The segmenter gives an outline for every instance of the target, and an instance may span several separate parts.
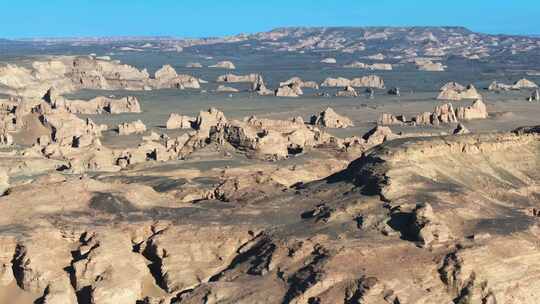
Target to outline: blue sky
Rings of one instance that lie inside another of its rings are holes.
[[[166,35],[182,37],[199,37],[218,36],[263,31],[282,26],[365,26],[388,25],[396,26],[413,25],[462,25],[479,32],[517,34],[540,34],[540,0],[287,0],[85,0],[0,0],[3,2],[0,17],[0,37],[8,38],[27,37],[106,36],[147,35]]]

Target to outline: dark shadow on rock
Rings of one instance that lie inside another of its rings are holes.
[[[391,214],[391,218],[387,223],[391,228],[401,233],[401,239],[413,242],[419,241],[418,240],[417,234],[414,227],[414,213],[396,212]]]

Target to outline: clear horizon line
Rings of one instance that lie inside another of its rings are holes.
[[[396,25],[391,25],[347,26],[340,25],[334,26],[324,26],[316,25],[312,26],[308,25],[292,25],[290,26],[281,26],[261,31],[247,32],[241,32],[234,34],[199,36],[183,36],[172,34],[150,34],[138,35],[134,34],[116,35],[83,35],[79,36],[73,35],[62,36],[64,35],[53,36],[45,35],[9,37],[0,37],[0,39],[15,41],[28,41],[32,40],[36,41],[43,40],[48,40],[93,39],[111,39],[144,38],[185,40],[194,39],[215,39],[245,35],[251,35],[259,33],[264,33],[279,29],[296,28],[359,28],[357,29],[366,28],[462,28],[478,34],[482,34],[498,36],[515,36],[536,37],[540,37],[540,33],[510,33],[479,31],[473,30],[466,26],[458,25],[406,25],[402,26]]]

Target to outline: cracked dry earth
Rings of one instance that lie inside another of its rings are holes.
[[[270,167],[203,170],[145,166],[127,169],[119,172],[88,175],[45,174],[28,182],[12,186],[0,200],[2,211],[0,218],[0,303],[7,303],[288,303],[538,303],[537,291],[540,287],[540,228],[537,223],[540,212],[540,127],[519,129],[512,132],[397,139],[372,148],[341,171],[323,170],[323,159],[301,168],[316,181],[285,186],[269,176],[275,173]],[[203,188],[208,192],[207,199],[179,199]],[[235,175],[233,182],[211,183],[225,174]]]

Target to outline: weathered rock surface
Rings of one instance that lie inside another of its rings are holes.
[[[274,95],[274,92],[271,90],[267,88],[261,75],[258,75],[257,79],[252,83],[252,91],[257,93],[259,95],[263,96]]]
[[[349,86],[347,86],[342,90],[337,92],[336,95],[338,97],[358,97],[358,95],[356,91],[353,87]]]
[[[454,130],[453,133],[455,135],[469,134],[470,132],[464,125],[460,123]]]
[[[285,81],[280,83],[280,87],[287,86],[296,86],[300,88],[302,88],[319,89],[319,85],[314,81],[305,81],[303,80],[299,77],[293,77]]]
[[[480,99],[474,101],[471,106],[465,107],[460,107],[456,109],[456,115],[459,120],[485,119],[489,117],[488,116],[487,108],[484,102]]]
[[[406,138],[395,134],[387,127],[377,127],[355,141],[360,145],[375,144],[345,168],[346,162],[330,159],[283,165],[275,163],[199,170],[182,167],[151,172],[146,168],[127,168],[120,173],[96,174],[93,178],[55,173],[24,184],[16,184],[0,200],[5,216],[0,218],[0,225],[7,228],[0,236],[0,291],[24,293],[29,299],[25,304],[38,300],[47,303],[204,303],[210,301],[234,303],[332,303],[343,301],[351,303],[447,303],[469,301],[481,303],[508,302],[519,299],[520,303],[536,303],[535,291],[540,285],[535,278],[540,266],[536,241],[538,237],[536,196],[540,179],[535,161],[538,157],[540,138],[538,127],[521,128],[513,132]],[[271,138],[302,130],[317,133],[299,119],[283,121],[251,117],[241,122],[225,122],[221,129],[236,126],[247,135],[234,138],[248,140],[265,128]],[[206,176],[199,184],[217,182],[192,200],[179,201],[188,184]],[[164,172],[169,178],[164,185],[154,184]],[[210,117],[220,116],[216,110],[207,112]],[[142,174],[154,174],[152,179],[140,178]],[[186,182],[172,183],[181,176]],[[220,125],[215,118],[213,132]]]
[[[235,88],[227,86],[221,85],[219,85],[216,90],[216,92],[225,93],[235,93],[239,92],[239,90]]]
[[[235,65],[230,61],[221,61],[217,63],[217,64],[209,66],[210,68],[214,68],[231,69],[236,69]]]
[[[482,99],[481,95],[472,84],[471,84],[464,88],[460,85],[456,83],[449,83],[442,87],[437,99],[442,100],[455,100],[455,101],[463,99]]]
[[[337,62],[338,61],[334,58],[326,58],[324,60],[323,58],[320,62],[322,63],[329,64],[336,64]]]
[[[208,133],[213,126],[219,128],[224,126],[228,122],[223,112],[220,111],[215,108],[211,108],[206,111],[201,111],[195,121],[193,125],[194,129],[198,130],[201,132]]]
[[[396,116],[392,114],[386,113],[382,113],[379,117],[377,121],[378,126],[379,125],[401,125],[407,122],[406,117],[402,115]]]
[[[315,115],[311,117],[311,124],[318,125],[329,128],[345,128],[350,127],[354,125],[350,119],[344,116],[337,114],[333,109],[329,107],[323,111],[317,116]]]
[[[275,96],[280,97],[298,97],[303,94],[302,90],[298,85],[294,84],[291,84],[277,88],[275,92]]]
[[[239,83],[246,82],[251,83],[255,82],[259,78],[260,74],[251,73],[253,74],[243,75],[227,74],[219,76],[216,81],[218,82]]]
[[[118,133],[119,135],[123,135],[138,134],[146,132],[146,127],[142,121],[140,120],[136,120],[138,121],[129,122],[125,122],[118,125]]]
[[[383,79],[378,76],[374,75],[370,75],[368,76],[364,76],[359,78],[355,78],[351,80],[342,77],[336,78],[328,78],[320,85],[323,87],[345,87],[349,86],[356,87],[360,87],[377,88],[381,89],[385,88]]]
[[[533,89],[538,88],[538,85],[532,81],[529,80],[525,78],[516,81],[513,85],[501,83],[494,81],[489,85],[488,90],[493,91],[501,91],[514,90],[529,89]]]
[[[446,66],[439,62],[425,61],[417,61],[416,63],[417,65],[417,69],[421,71],[441,72],[444,71],[445,71]]]
[[[171,113],[166,123],[166,128],[169,129],[188,129],[192,127],[191,125],[195,120],[195,118],[175,113]]]
[[[163,67],[156,71],[153,81],[151,82],[152,86],[158,89],[169,88],[186,89],[184,88],[196,89],[200,89],[200,82],[198,78],[189,75],[177,74],[176,70],[172,66],[168,65],[164,65]]]

